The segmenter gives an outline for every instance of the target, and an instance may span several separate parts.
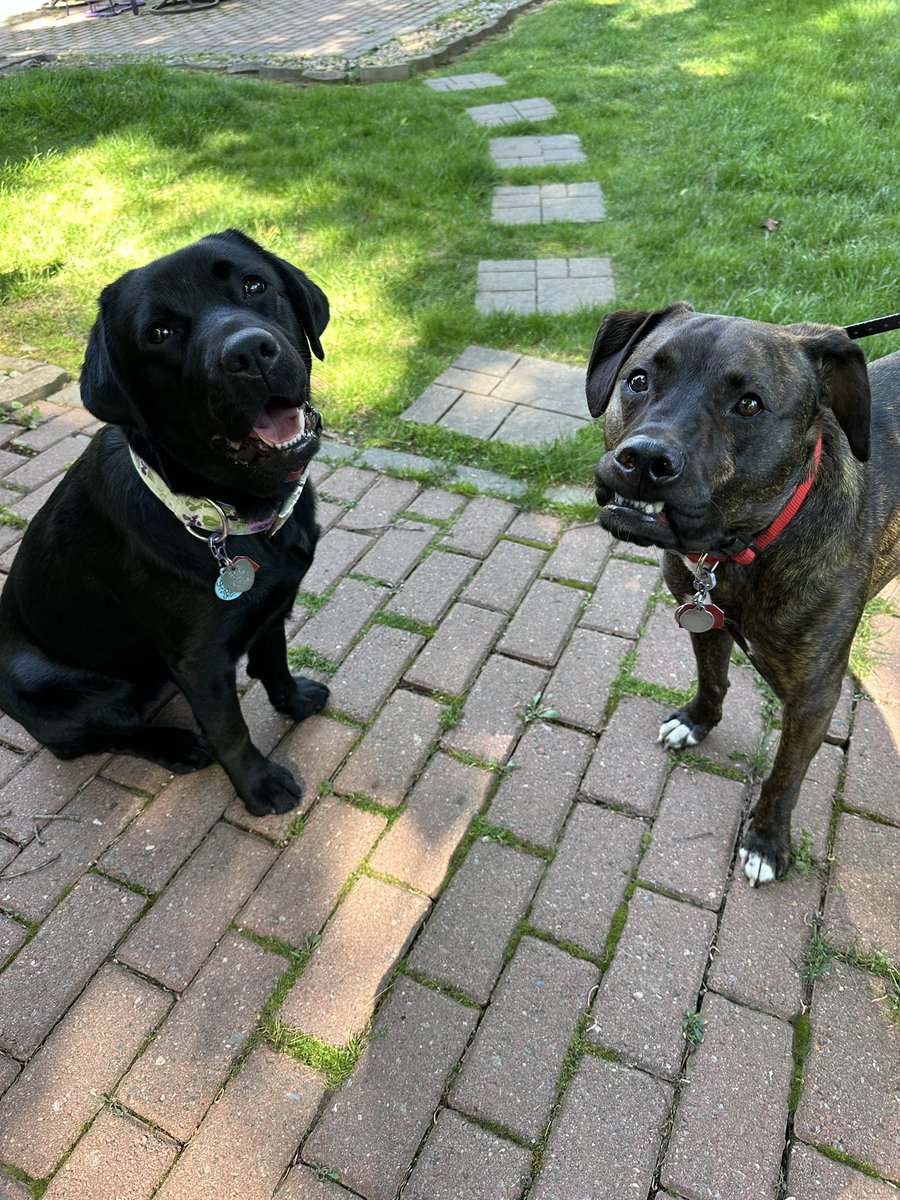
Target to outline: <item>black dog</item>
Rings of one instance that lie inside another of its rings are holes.
[[[301,272],[234,229],[211,236],[123,276],[104,289],[86,353],[80,389],[88,411],[109,424],[94,439],[27,529],[0,601],[0,706],[61,759],[112,749],[145,757],[179,773],[220,761],[250,813],[289,811],[301,800],[301,788],[287,770],[268,761],[251,742],[235,689],[236,663],[246,651],[249,674],[261,680],[274,707],[299,722],[325,705],[328,689],[288,671],[284,623],[302,577],[311,564],[318,535],[312,487],[303,487],[308,463],[318,449],[321,420],[309,404],[310,351],[323,358],[319,337],[330,315],[325,294]],[[146,707],[170,679],[183,691],[205,735],[145,724]]]
[[[852,640],[864,606],[900,570],[900,353],[885,357],[867,369],[862,351],[839,328],[806,324],[778,327],[754,321],[695,313],[689,304],[680,303],[656,312],[616,312],[605,317],[595,341],[586,379],[589,410],[595,417],[606,411],[606,452],[595,470],[601,524],[618,538],[666,549],[664,572],[669,589],[682,604],[675,617],[691,634],[698,672],[698,695],[661,725],[659,740],[672,750],[697,744],[721,718],[732,644],[736,640],[784,704],[783,732],[772,772],[763,784],[741,851],[745,874],[755,885],[783,875],[790,862],[790,818],[804,775],[827,730],[847,666]]]

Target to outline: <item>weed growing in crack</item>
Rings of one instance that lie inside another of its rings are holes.
[[[697,1011],[685,1010],[681,1026],[682,1034],[691,1050],[704,1040],[706,1026],[707,1022]]]

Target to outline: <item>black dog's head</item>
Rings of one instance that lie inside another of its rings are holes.
[[[329,309],[324,292],[297,268],[270,253],[237,230],[214,234],[122,276],[102,291],[98,318],[89,338],[81,380],[83,403],[97,418],[132,429],[166,458],[203,480],[261,495],[271,494],[300,471],[317,450],[321,421],[308,402],[311,353],[324,358],[319,338],[328,321]]]
[[[744,319],[696,313],[689,304],[679,303],[655,312],[615,312],[605,318],[596,337],[587,373],[588,407],[595,418],[606,412],[606,452],[596,467],[596,493],[603,527],[624,540],[681,551],[705,551],[760,532],[774,520],[810,465],[818,436],[833,413],[857,459],[867,460],[869,436],[869,388],[864,356],[842,329],[808,324],[781,327]]]

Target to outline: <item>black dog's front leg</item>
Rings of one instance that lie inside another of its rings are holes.
[[[733,639],[727,631],[715,629],[690,635],[697,667],[698,687],[696,695],[687,705],[668,716],[661,726],[658,739],[667,749],[678,750],[697,745],[721,719],[724,699],[729,685],[728,676]]]
[[[288,668],[286,639],[283,620],[279,619],[269,624],[256,638],[249,648],[247,668],[248,675],[261,681],[274,708],[299,722],[321,710],[328,701],[329,691],[325,685],[301,676],[293,676]]]
[[[173,678],[185,695],[215,754],[249,812],[258,816],[289,811],[298,805],[302,798],[302,788],[288,770],[266,759],[252,743],[240,706],[236,690],[234,668],[205,665],[200,668],[183,663],[173,671]]]

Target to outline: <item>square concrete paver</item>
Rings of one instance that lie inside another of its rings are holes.
[[[534,122],[547,120],[557,115],[557,110],[551,102],[543,98],[528,99],[470,107],[465,110],[476,123],[486,127],[495,127],[514,124],[526,121]]]
[[[534,166],[538,167],[586,161],[578,135],[560,134],[497,138],[490,141],[490,152],[493,162],[502,169]]]
[[[591,182],[580,183],[503,186],[495,188],[492,205],[492,221],[501,224],[540,224],[556,221],[579,223],[600,222],[606,217],[604,200],[599,183]]]
[[[520,356],[473,346],[466,349],[402,415],[403,419],[440,426],[468,436],[517,444],[538,445],[570,436],[590,424],[584,393],[584,373],[582,369],[529,356]],[[532,263],[532,296],[536,297],[541,281],[537,268],[541,265]],[[435,406],[430,398],[437,394],[442,395],[442,403]],[[502,270],[496,275],[508,277],[515,272]],[[446,408],[443,400],[453,396]]]
[[[492,72],[475,73],[441,77],[424,81],[426,85],[436,92],[445,92],[501,86],[506,85],[506,80]]]
[[[545,312],[557,314],[575,311],[580,307],[610,303],[616,298],[610,259],[605,257],[568,259],[482,260],[478,266],[476,308],[483,313],[506,311],[521,313]]]

